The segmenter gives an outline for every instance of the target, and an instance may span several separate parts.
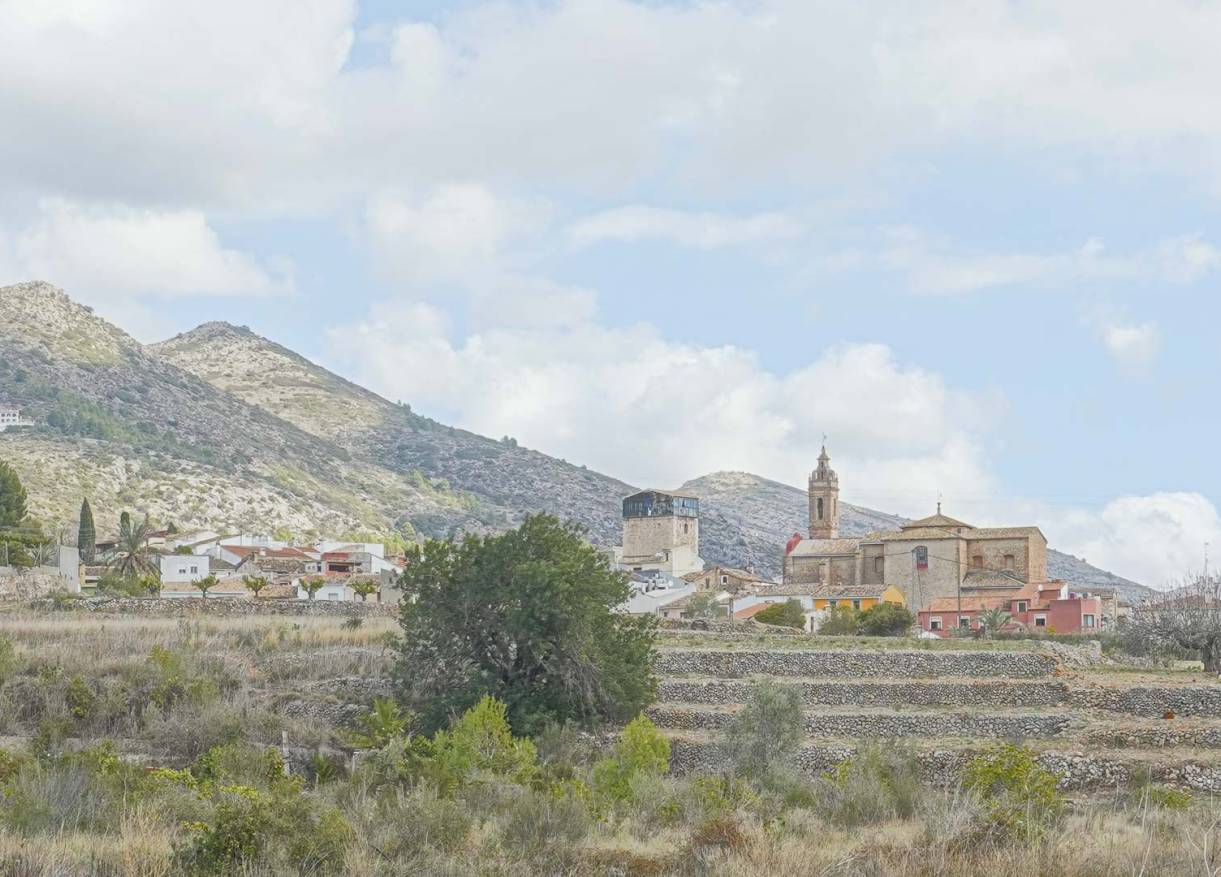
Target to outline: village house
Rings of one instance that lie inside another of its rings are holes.
[[[977,631],[985,628],[981,615],[997,608],[1008,614],[1009,619],[1002,629],[1023,629],[1036,632],[1082,634],[1096,633],[1103,625],[1103,602],[1100,597],[1087,593],[1072,593],[1063,581],[1022,583],[1020,587],[1007,590],[994,589],[965,593],[960,597],[939,597],[918,612],[918,621],[922,629],[945,637],[954,628]]]
[[[686,581],[694,583],[699,591],[726,591],[732,593],[737,593],[750,590],[756,587],[774,584],[751,572],[726,566],[717,565],[705,570],[688,573],[682,577]]]
[[[34,422],[30,419],[22,417],[20,408],[9,404],[0,403],[0,432],[3,432],[10,428],[20,427],[33,426]]]

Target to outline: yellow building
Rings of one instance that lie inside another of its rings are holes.
[[[822,610],[838,607],[849,607],[863,611],[881,602],[893,603],[902,606],[906,603],[902,592],[894,586],[867,585],[816,585],[810,590],[815,610]]]

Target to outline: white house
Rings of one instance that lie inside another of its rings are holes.
[[[23,418],[19,408],[6,404],[0,406],[0,433],[11,427],[15,427],[34,426],[33,421],[27,418]]]
[[[160,556],[161,578],[164,587],[170,585],[189,584],[210,575],[211,558],[205,554],[172,554]]]
[[[696,585],[658,571],[650,571],[637,574],[630,583],[631,594],[626,602],[617,607],[617,611],[635,615],[653,615],[662,616],[665,607],[674,602],[679,601],[697,592]]]

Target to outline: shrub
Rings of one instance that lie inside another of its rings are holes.
[[[753,618],[761,623],[798,629],[805,629],[806,619],[800,600],[790,599],[783,603],[775,603],[754,615]]]
[[[353,746],[365,749],[382,749],[393,740],[407,735],[411,720],[410,716],[403,713],[391,698],[375,698],[370,712],[358,719],[358,728],[349,735]]]
[[[858,633],[870,636],[900,636],[906,634],[911,628],[915,621],[913,614],[905,607],[895,603],[881,602],[861,612],[858,619]]]
[[[669,768],[670,745],[668,740],[645,715],[640,715],[625,727],[610,756],[594,763],[592,774],[592,783],[595,793],[610,802],[624,802],[631,799],[633,778],[638,774],[657,776],[665,775]]]
[[[192,843],[181,849],[177,857],[186,871],[193,873],[229,874],[254,861],[261,853],[272,828],[272,812],[270,800],[257,790],[246,786],[224,786],[214,794],[214,810],[210,820],[191,825],[196,834]]]
[[[816,781],[814,791],[818,808],[827,819],[845,827],[873,824],[896,818],[907,818],[914,814],[924,791],[921,779],[919,763],[913,754],[901,748],[890,746],[869,745],[861,748],[855,755],[839,764],[836,769],[825,774]]]
[[[413,739],[407,751],[407,758],[415,774],[436,784],[444,794],[460,786],[476,773],[487,773],[521,783],[529,782],[537,772],[537,753],[530,739],[514,738],[508,723],[506,705],[490,697],[485,697],[456,720],[448,731],[438,731],[430,741],[424,738]]]
[[[735,770],[747,776],[759,778],[777,769],[791,767],[805,733],[803,700],[799,687],[766,680],[755,684],[747,702],[721,734],[718,743],[722,753]]]
[[[583,803],[571,796],[558,796],[526,790],[508,807],[508,814],[501,831],[501,838],[506,847],[521,854],[536,855],[558,846],[573,844],[583,839],[589,833],[591,822],[589,812]]]
[[[827,615],[820,624],[817,631],[820,635],[837,636],[848,636],[857,634],[858,624],[858,612],[850,606],[837,606],[830,609]]]
[[[1013,744],[1005,744],[970,760],[964,772],[964,787],[980,795],[987,808],[989,827],[992,833],[1030,841],[1037,840],[1059,819],[1064,810],[1064,802],[1057,789],[1057,777],[1038,764],[1032,751],[1025,747]]]

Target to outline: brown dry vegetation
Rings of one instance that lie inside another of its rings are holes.
[[[389,670],[393,618],[369,618],[358,625],[332,618],[145,619],[64,613],[0,615],[0,858],[0,875],[28,877],[157,877],[212,873],[256,875],[337,874],[376,877],[407,874],[568,875],[730,875],[734,877],[941,875],[1020,877],[1075,875],[1217,875],[1221,869],[1221,804],[1211,798],[1148,785],[1068,802],[1045,788],[1036,810],[1005,809],[976,789],[928,787],[916,781],[910,754],[890,745],[858,756],[852,768],[813,780],[790,771],[736,777],[674,776],[627,765],[617,772],[595,766],[613,758],[591,738],[559,731],[537,738],[538,757],[516,749],[511,770],[494,757],[484,766],[440,767],[431,745],[389,730],[385,748],[355,768],[342,756],[292,764],[297,778],[282,775],[275,746],[340,747],[353,742],[348,729],[288,715],[283,705],[296,697],[328,697],[328,686],[384,677]],[[242,844],[243,828],[258,829],[247,854],[227,860],[208,839]],[[185,768],[189,771],[150,773],[147,767]],[[1028,821],[1013,831],[1013,813]]]

